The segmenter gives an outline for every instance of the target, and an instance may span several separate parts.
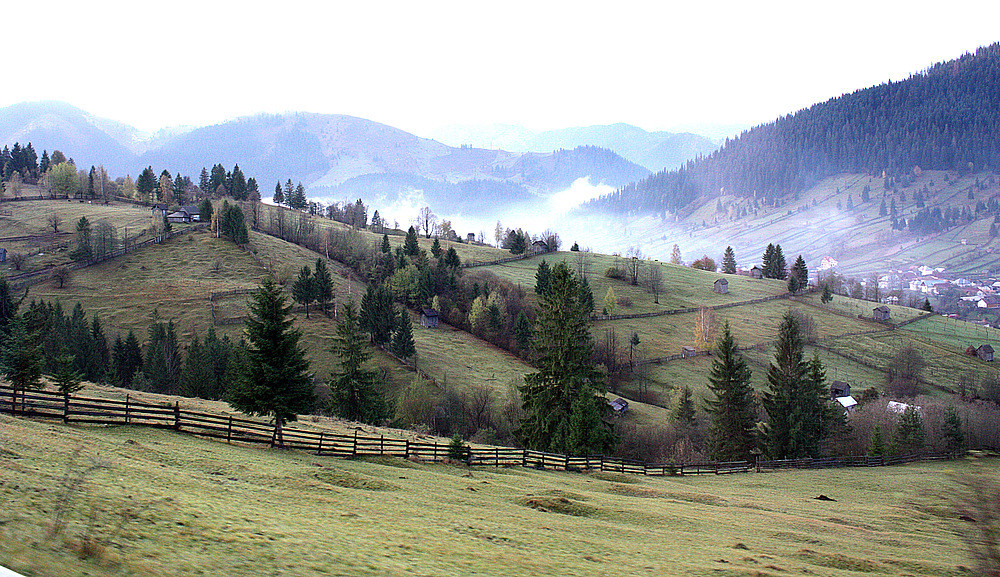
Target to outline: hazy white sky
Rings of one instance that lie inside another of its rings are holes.
[[[701,124],[757,124],[839,94],[894,79],[1000,39],[1000,1],[881,2],[877,0],[821,2],[624,1],[392,2],[366,0],[343,2],[100,1],[47,1],[41,4],[21,2],[2,9],[7,66],[0,105],[32,100],[62,100],[88,111],[148,130],[175,125],[204,125],[247,114],[298,110],[356,115],[424,135],[449,124],[512,123],[535,129],[624,122],[652,130]]]

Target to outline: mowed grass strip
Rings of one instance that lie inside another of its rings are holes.
[[[124,427],[80,427],[0,416],[3,435],[0,529],[0,564],[27,575],[259,575],[263,573],[295,575],[709,575],[721,570],[735,574],[800,575],[914,574],[957,575],[969,564],[943,497],[952,485],[947,471],[969,469],[963,462],[874,469],[827,470],[674,478],[587,475],[519,469],[466,469],[455,465],[337,460],[295,452],[236,446],[159,430]],[[83,490],[73,495],[65,530],[55,539],[46,537],[60,493],[57,489],[73,451],[83,446],[78,462],[97,457],[110,468],[92,475]],[[91,536],[110,539],[88,559],[77,555],[91,512],[95,521]],[[138,514],[118,532],[111,528],[121,510],[132,507]],[[816,501],[820,491],[837,502]],[[995,475],[995,462],[985,461]]]

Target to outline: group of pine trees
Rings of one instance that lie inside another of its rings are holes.
[[[676,212],[697,198],[723,189],[727,195],[777,197],[806,189],[827,176],[843,172],[896,175],[906,174],[916,166],[926,170],[967,170],[1000,169],[1000,42],[949,62],[940,63],[901,82],[891,82],[840,96],[756,127],[727,142],[712,155],[694,160],[677,170],[665,170],[590,203],[593,208],[625,213],[653,213]]]
[[[758,401],[750,383],[752,373],[741,355],[727,322],[718,340],[709,378],[709,387],[714,397],[706,401],[706,408],[711,417],[710,443],[713,458],[724,461],[752,459],[754,455],[762,453],[773,459],[788,459],[820,456],[823,440],[843,422],[843,414],[827,400],[828,394],[824,367],[818,356],[806,361],[803,352],[804,341],[797,318],[789,313],[782,319],[774,360],[767,371],[768,389],[761,395],[760,402],[768,418],[760,430],[757,425]]]
[[[279,206],[283,205],[296,210],[302,210],[308,208],[308,200],[305,194],[305,188],[300,181],[297,185],[293,185],[292,180],[288,179],[285,183],[283,188],[280,182],[276,184],[274,193],[272,199],[275,204]]]
[[[306,265],[300,270],[299,274],[292,287],[293,300],[306,307],[306,318],[309,317],[309,305],[315,302],[326,312],[328,304],[333,297],[333,279],[323,259],[317,259],[314,272]]]

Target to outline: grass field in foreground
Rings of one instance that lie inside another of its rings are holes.
[[[612,474],[575,474],[520,469],[468,469],[452,465],[415,463],[398,459],[338,460],[294,452],[235,446],[160,430],[119,427],[80,427],[1,416],[0,421],[0,564],[28,575],[664,575],[908,575],[967,575],[969,563],[942,495],[951,490],[950,469],[966,470],[976,465],[960,462],[887,468],[798,471],[699,477],[651,478]],[[83,446],[79,463],[98,457],[110,467],[93,475],[86,489],[74,495],[64,533],[53,540],[46,536],[72,451]],[[91,535],[112,540],[94,560],[75,555],[91,511],[97,521]],[[117,532],[107,527],[125,507],[136,507],[137,517]],[[995,460],[980,464],[996,475]],[[822,492],[837,501],[825,502],[814,499]]]

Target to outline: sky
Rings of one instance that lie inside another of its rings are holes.
[[[516,124],[535,130],[625,122],[650,130],[673,130],[715,125],[755,125],[855,89],[904,78],[932,64],[999,40],[1000,3],[979,1],[695,2],[563,1],[454,2],[410,1],[300,2],[214,1],[126,2],[49,0],[42,5],[21,2],[3,9],[4,39],[8,57],[21,53],[32,63],[10,67],[0,94],[0,106],[34,100],[61,100],[95,114],[151,131],[168,126],[201,126],[255,113],[301,111],[355,115],[423,135],[454,125]]]

